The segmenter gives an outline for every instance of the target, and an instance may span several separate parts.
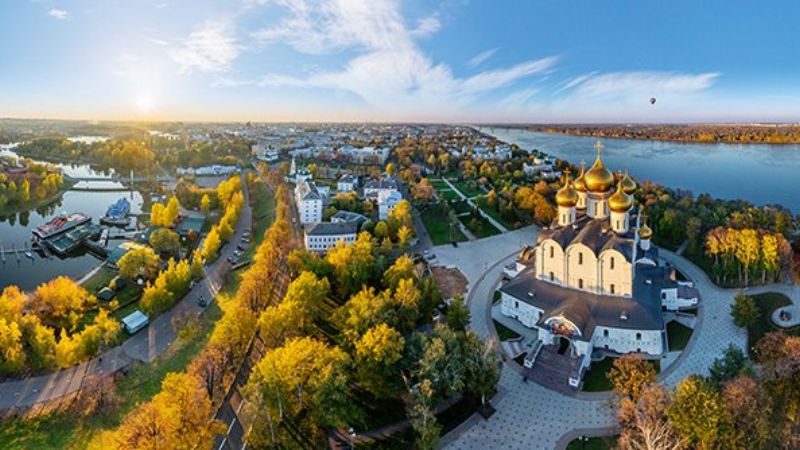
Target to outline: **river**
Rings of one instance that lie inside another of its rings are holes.
[[[688,190],[695,194],[708,193],[717,198],[730,199],[745,199],[757,205],[780,204],[796,213],[800,212],[800,193],[796,191],[796,180],[800,172],[800,145],[730,144],[702,144],[599,138],[603,144],[603,159],[609,169],[614,171],[628,169],[631,175],[637,179],[656,182],[667,187]],[[536,132],[517,129],[490,127],[475,127],[481,131],[526,150],[537,149],[555,157],[577,164],[581,161],[586,161],[588,167],[594,160],[596,152],[594,145],[598,138]]]
[[[95,223],[104,215],[108,206],[121,197],[129,198],[132,213],[140,213],[143,201],[142,197],[137,191],[119,192],[92,192],[71,190],[63,193],[57,201],[45,207],[0,218],[0,245],[7,249],[13,247],[19,248],[25,245],[30,245],[32,228],[49,220],[54,216],[65,211],[70,212],[82,212],[92,217]],[[10,285],[15,285],[25,290],[31,290],[40,284],[60,275],[66,275],[77,279],[90,271],[102,261],[88,252],[79,252],[65,260],[55,256],[43,258],[33,252],[33,260],[21,254],[19,260],[14,255],[6,255],[4,262],[0,259],[0,289]],[[54,164],[62,168],[63,173],[73,176],[104,178],[104,174],[96,171],[87,165],[72,165]],[[105,181],[82,181],[79,186],[86,187],[92,186],[96,183],[103,187],[108,187],[111,182]],[[14,156],[8,146],[0,150],[4,155]],[[107,248],[113,249],[118,243],[111,239]]]

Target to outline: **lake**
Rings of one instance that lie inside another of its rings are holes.
[[[108,206],[121,197],[129,198],[132,213],[140,213],[143,200],[137,191],[119,192],[101,192],[67,191],[55,202],[45,207],[0,218],[0,245],[7,249],[13,247],[20,248],[25,244],[30,245],[32,228],[51,219],[55,215],[64,212],[82,212],[92,217],[95,224],[104,215]],[[40,284],[60,275],[66,275],[77,279],[90,271],[102,261],[90,253],[80,252],[64,260],[54,256],[42,258],[34,252],[32,260],[21,254],[19,260],[14,255],[6,255],[4,262],[0,259],[0,289],[13,284],[25,290],[31,290]],[[86,165],[68,165],[54,164],[62,168],[63,172],[73,176],[103,178],[104,174],[98,172]],[[85,188],[99,182],[99,186],[108,187],[111,182],[103,181],[84,181],[79,184]],[[114,248],[119,241],[110,240],[108,249]],[[3,154],[13,156],[9,148],[5,148]]]
[[[800,145],[724,144],[699,144],[641,140],[630,140],[572,136],[495,127],[475,127],[479,130],[506,142],[515,144],[526,150],[536,149],[578,165],[579,161],[586,161],[588,167],[594,161],[596,153],[594,145],[598,139],[603,143],[603,159],[609,169],[615,171],[627,169],[632,176],[639,180],[649,180],[671,188],[677,188],[691,191],[695,196],[705,192],[722,199],[745,199],[757,205],[780,204],[796,213],[800,212],[800,192],[796,191],[796,181],[800,172]]]

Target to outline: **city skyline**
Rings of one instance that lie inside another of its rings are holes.
[[[800,120],[800,92],[792,80],[800,70],[800,62],[789,57],[800,47],[789,23],[800,6],[770,1],[757,7],[743,2],[711,2],[699,9],[689,2],[672,2],[669,6],[626,2],[510,2],[501,9],[487,1],[445,1],[245,0],[186,2],[165,1],[115,2],[42,0],[2,5],[0,11],[6,20],[0,35],[7,44],[0,49],[0,60],[8,62],[0,74],[0,117],[113,120],[522,122],[794,122]]]

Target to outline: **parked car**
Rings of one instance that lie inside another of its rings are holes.
[[[202,307],[206,307],[208,304],[208,302],[207,301],[203,295],[199,296],[198,305]]]
[[[430,254],[426,256],[425,255],[425,259],[429,261],[435,260],[436,256],[435,254]]]

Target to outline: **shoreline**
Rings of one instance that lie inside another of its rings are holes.
[[[12,208],[4,207],[0,208],[0,217],[7,217],[11,215],[31,211],[44,206],[48,206],[58,200],[76,184],[74,181],[68,179],[68,177],[64,177],[64,182],[57,193],[43,199],[29,202],[23,205],[16,205]]]
[[[482,128],[492,128],[508,130],[517,130],[522,131],[581,138],[608,139],[630,141],[648,141],[681,144],[716,145],[743,145],[747,146],[752,145],[781,146],[800,146],[800,138],[795,142],[771,142],[755,141],[747,142],[724,140],[707,141],[680,139],[673,139],[653,137],[602,136],[587,134],[580,134],[556,130],[545,130],[531,129],[526,126],[501,126],[473,125],[480,133],[489,134],[479,129]]]

